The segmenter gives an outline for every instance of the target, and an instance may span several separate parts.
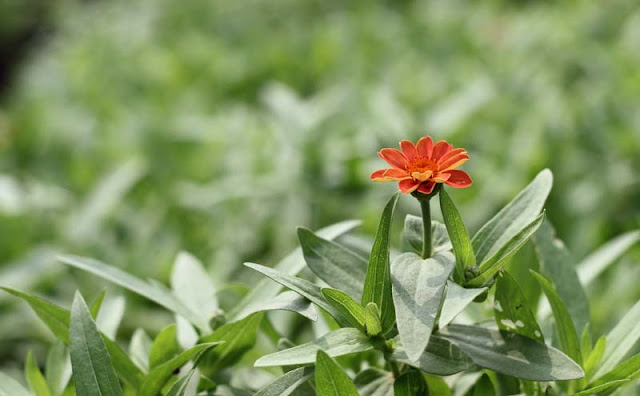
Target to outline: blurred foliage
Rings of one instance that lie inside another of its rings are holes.
[[[257,278],[240,270],[243,259],[272,263],[295,244],[295,225],[317,227],[347,218],[365,219],[364,233],[374,232],[377,213],[394,187],[370,184],[368,174],[382,165],[375,152],[404,138],[415,139],[427,133],[468,149],[472,159],[465,167],[475,180],[474,188],[452,194],[474,231],[545,166],[552,169],[556,178],[548,206],[550,220],[578,258],[612,237],[640,224],[640,111],[640,7],[635,0],[612,0],[604,7],[596,2],[420,1],[220,1],[119,0],[95,2],[60,1],[56,6],[53,24],[56,30],[25,64],[0,106],[0,283],[23,289],[37,287],[68,302],[77,282],[92,295],[102,283],[73,271],[73,277],[59,277],[64,270],[53,258],[59,250],[96,257],[139,275],[166,279],[177,250],[186,249],[205,261],[219,284],[232,280],[250,284]],[[602,331],[631,304],[610,304],[637,299],[638,251],[616,266],[593,292],[593,314]],[[0,335],[10,343],[29,337],[20,327],[26,318],[1,327]],[[125,327],[158,328],[162,320],[146,313]],[[0,346],[0,354],[25,355],[9,344]],[[418,212],[405,199],[403,211]]]

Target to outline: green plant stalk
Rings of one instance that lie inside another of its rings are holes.
[[[426,259],[432,257],[433,253],[432,232],[431,221],[430,202],[430,198],[418,198],[421,207],[423,224],[423,245],[421,258]]]

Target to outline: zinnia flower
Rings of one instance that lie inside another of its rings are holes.
[[[460,148],[454,149],[452,145],[444,141],[439,141],[434,145],[431,137],[427,136],[420,139],[416,145],[406,139],[400,142],[401,151],[391,148],[384,148],[378,152],[378,156],[387,162],[392,168],[378,170],[372,173],[370,177],[373,181],[379,182],[398,181],[400,191],[405,194],[417,192],[424,194],[431,194],[438,183],[444,183],[455,188],[464,188],[472,185],[472,180],[466,172],[456,169],[469,159],[466,149]]]

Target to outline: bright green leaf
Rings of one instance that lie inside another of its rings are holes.
[[[356,388],[352,381],[337,363],[322,350],[318,350],[316,360],[315,382],[317,395],[320,396],[359,396]]]
[[[178,379],[172,386],[166,395],[167,396],[184,396],[190,381],[193,376],[195,369],[191,369],[186,375]]]
[[[149,356],[149,368],[152,369],[157,366],[166,362],[179,354],[181,350],[176,338],[176,324],[170,325],[161,330],[161,331],[154,340],[151,346]]]
[[[365,308],[365,333],[371,337],[375,337],[381,335],[382,331],[382,327],[380,315],[380,311],[375,303],[369,302]]]
[[[93,319],[96,320],[100,310],[105,297],[106,297],[106,287],[95,299],[91,305],[90,311]]]
[[[606,337],[602,335],[597,341],[594,348],[585,360],[584,369],[586,374],[588,378],[592,377],[595,370],[604,355],[606,347]]]
[[[25,367],[25,373],[29,387],[33,391],[36,396],[51,396],[51,392],[44,377],[41,372],[33,355],[32,351],[29,351],[26,358]]]
[[[494,314],[495,320],[499,328],[503,330],[516,333],[539,341],[544,342],[541,330],[529,305],[520,287],[513,277],[507,271],[501,271],[498,276],[496,284],[494,307]]]
[[[637,354],[621,363],[612,370],[604,375],[596,381],[590,384],[590,387],[595,387],[618,382],[616,381],[634,380],[640,377],[640,354]],[[623,385],[623,383],[618,383],[613,387],[608,387],[605,392],[603,389],[601,392],[602,396],[612,393],[619,386]]]
[[[327,302],[347,320],[350,326],[357,328],[363,331],[365,330],[365,308],[364,308],[350,296],[346,293],[336,289],[328,288],[323,288],[322,292]]]
[[[394,396],[415,396],[426,395],[428,394],[425,380],[423,376],[418,371],[412,370],[403,374],[396,379],[394,383]]]
[[[442,188],[439,194],[440,198],[440,206],[448,234],[456,257],[455,278],[457,282],[463,282],[465,279],[465,270],[476,265],[476,259],[470,239],[467,230],[459,213],[454,203],[445,190]]]
[[[122,350],[118,344],[104,335],[101,335],[110,357],[113,366],[117,375],[133,388],[137,388],[142,381],[143,373],[133,362],[126,353]]]
[[[362,305],[365,306],[370,302],[374,302],[380,309],[383,334],[391,329],[395,322],[395,313],[391,288],[390,263],[390,232],[394,210],[400,194],[396,193],[389,201],[385,207],[378,228],[373,246],[371,252],[362,297]]]

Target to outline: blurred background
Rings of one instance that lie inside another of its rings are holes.
[[[218,286],[231,282],[253,285],[260,277],[242,269],[246,259],[272,266],[296,245],[296,225],[316,228],[348,218],[363,219],[362,235],[374,234],[381,209],[396,186],[370,183],[370,172],[385,165],[375,154],[378,149],[428,134],[468,149],[472,159],[464,167],[474,178],[473,188],[451,192],[473,233],[542,169],[551,168],[556,178],[546,213],[578,260],[612,237],[640,226],[640,5],[636,0],[586,1],[322,1],[98,0],[94,1],[0,0],[0,284],[35,292],[68,307],[77,288],[93,299],[107,283],[66,267],[54,258],[60,252],[91,256],[145,278],[150,277],[166,282],[177,251],[189,250],[204,262]],[[605,333],[639,297],[640,255],[637,246],[588,290],[597,334]],[[43,349],[51,338],[25,304],[0,293],[0,369],[20,366],[28,348]],[[172,316],[129,293],[121,335],[138,326],[153,332],[170,321]],[[400,202],[399,224],[406,213],[418,213],[418,207],[407,197]],[[513,260],[527,262],[527,249]],[[125,293],[108,285],[111,296]]]

